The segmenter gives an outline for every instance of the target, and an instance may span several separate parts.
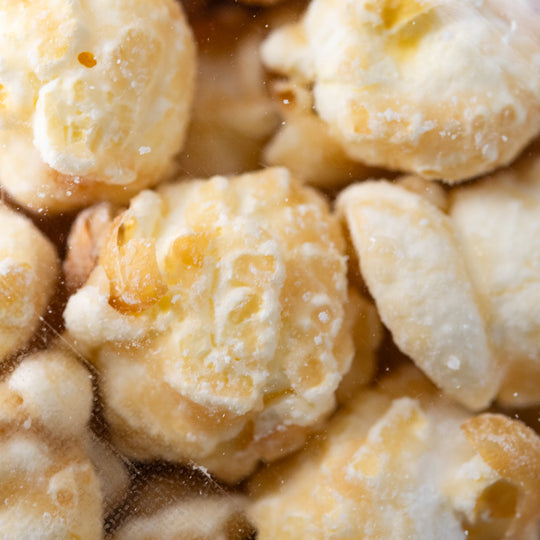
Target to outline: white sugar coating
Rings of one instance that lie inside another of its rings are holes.
[[[55,212],[79,207],[97,200],[109,199],[125,202],[136,192],[161,180],[172,172],[174,155],[181,149],[189,116],[195,73],[195,57],[193,39],[179,4],[172,0],[138,0],[134,2],[97,0],[74,2],[66,0],[39,0],[26,4],[5,2],[0,8],[0,45],[3,53],[0,71],[0,142],[5,150],[0,157],[0,171],[4,187],[19,201],[35,209],[44,208]]]
[[[363,277],[397,345],[446,393],[472,409],[482,407],[494,399],[508,406],[534,406],[540,404],[540,349],[537,338],[540,327],[540,313],[537,308],[540,292],[540,245],[538,240],[540,231],[540,147],[536,143],[513,165],[472,184],[456,187],[448,196],[425,188],[430,182],[410,176],[391,184],[385,181],[367,182],[350,187],[339,195],[337,206],[350,231],[351,238],[357,252]]]
[[[441,396],[414,367],[401,367],[382,379],[378,388],[360,391],[354,399],[329,422],[325,435],[315,440],[301,453],[254,476],[249,483],[251,505],[248,511],[261,539],[284,538],[298,539],[355,538],[375,539],[386,538],[439,538],[451,540],[474,538],[535,538],[533,532],[540,513],[537,475],[540,471],[540,440],[534,432],[520,423],[498,415],[482,415],[473,417]],[[516,470],[506,467],[521,453],[526,453],[529,476],[526,480]],[[494,448],[488,445],[495,437],[499,446]],[[470,430],[476,428],[477,437],[470,439]]]
[[[228,179],[222,177],[163,186],[155,192],[143,192],[133,200],[129,209],[114,220],[98,264],[85,286],[69,299],[64,315],[68,332],[100,372],[106,415],[113,428],[114,441],[128,454],[139,458],[160,457],[177,461],[191,459],[226,480],[236,480],[249,473],[260,458],[273,459],[301,445],[307,433],[335,408],[335,391],[353,359],[353,321],[364,308],[357,296],[348,297],[344,243],[339,225],[321,196],[295,182],[286,170],[275,168]],[[363,360],[369,365],[364,374],[372,371],[373,357]],[[368,339],[375,349],[378,339]]]
[[[498,391],[502,374],[496,357],[491,350],[482,306],[478,303],[448,216],[425,198],[402,187],[385,181],[358,183],[341,192],[337,206],[349,229],[352,241],[358,254],[362,275],[377,305],[382,321],[389,328],[398,347],[405,353],[447,394],[470,408],[480,409],[488,405]]]
[[[59,273],[59,262],[55,249],[48,239],[35,227],[29,219],[19,214],[0,203],[0,230],[5,232],[0,235],[0,362],[26,344],[38,326],[40,317],[44,314],[47,305],[54,292]]]
[[[267,67],[287,77],[290,82],[312,92],[314,109],[351,158],[370,165],[414,172],[427,178],[441,178],[449,182],[455,182],[478,175],[510,162],[539,131],[540,104],[540,15],[533,0],[517,0],[509,10],[505,0],[488,0],[478,3],[462,0],[357,0],[349,3],[339,0],[313,0],[300,21],[275,30],[263,44],[262,55]]]

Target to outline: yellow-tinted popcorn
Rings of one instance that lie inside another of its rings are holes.
[[[293,83],[308,88],[313,95],[314,109],[351,158],[370,165],[413,172],[428,178],[441,178],[449,182],[455,182],[478,175],[510,162],[539,131],[540,105],[540,14],[531,0],[519,0],[510,6],[502,0],[475,2],[467,0],[312,0],[301,22],[286,25],[272,33],[263,45],[262,54],[267,67],[285,76]]]
[[[395,342],[445,393],[471,408],[478,409],[486,407],[496,394],[502,377],[498,362],[491,349],[485,326],[485,321],[456,241],[449,217],[426,198],[402,187],[383,181],[355,184],[342,192],[338,200],[338,207],[347,223],[358,256],[363,277],[376,302],[382,320],[391,331]]]
[[[540,327],[537,305],[540,269],[540,246],[537,241],[540,230],[540,160],[535,149],[513,166],[473,184],[455,188],[447,198],[443,192],[423,189],[421,180],[410,177],[393,184],[383,181],[358,184],[342,192],[338,200],[338,207],[347,225],[358,256],[363,277],[377,304],[382,320],[390,330],[397,345],[448,395],[474,410],[484,408],[496,397],[506,405],[529,406],[540,404],[540,347],[537,337]]]
[[[273,84],[273,91],[277,100],[281,101],[280,108],[284,120],[279,129],[265,147],[263,155],[266,163],[273,166],[285,166],[294,174],[311,185],[324,189],[335,189],[351,181],[365,179],[375,174],[375,170],[348,157],[339,141],[331,135],[328,125],[316,114],[313,105],[313,98],[310,91],[303,86],[283,81],[278,81]]]
[[[253,502],[248,513],[258,531],[259,539],[396,538],[487,539],[537,538],[535,525],[540,513],[540,440],[534,432],[519,422],[500,415],[484,414],[473,417],[440,395],[418,371],[411,367],[402,367],[382,380],[378,388],[361,391],[329,424],[326,433],[314,438],[306,450],[276,466],[271,465],[250,480],[250,492]]]
[[[320,195],[296,183],[285,169],[275,168],[228,179],[224,177],[166,185],[154,192],[146,191],[133,199],[129,209],[114,219],[98,263],[86,283],[69,301],[64,314],[69,335],[99,371],[106,416],[111,425],[114,441],[125,454],[140,459],[163,458],[175,461],[193,460],[227,481],[236,481],[250,473],[259,460],[272,460],[301,446],[307,434],[335,408],[335,392],[351,365],[354,353],[353,325],[368,308],[355,293],[349,297],[346,275],[345,245],[339,224]],[[373,354],[368,355],[366,369],[356,367],[356,378],[366,380],[373,368]],[[370,337],[374,349],[378,343],[378,322],[370,318],[375,337]]]
[[[178,2],[167,0],[105,1],[37,0],[29,3],[3,2],[0,8],[0,104],[0,174],[2,184],[15,199],[31,208],[58,211],[75,208],[103,199],[125,202],[138,191],[156,183],[171,173],[174,156],[181,148],[190,111],[195,65],[193,39]]]
[[[540,312],[538,307],[540,299],[540,158],[537,148],[531,155],[523,159],[513,167],[499,172],[478,183],[458,189],[451,196],[450,215],[474,289],[487,315],[486,324],[494,349],[500,358],[504,375],[498,399],[508,405],[540,405]]]
[[[0,361],[25,346],[38,327],[40,318],[45,314],[46,308],[55,290],[59,274],[59,263],[57,254],[53,245],[32,223],[29,219],[0,203],[0,277]]]
[[[102,495],[100,483],[86,451],[88,440],[87,424],[90,418],[93,397],[90,375],[69,353],[54,348],[25,358],[17,368],[0,383],[0,423],[2,427],[0,439],[0,489],[3,503],[0,507],[0,530],[4,538],[85,539],[102,539]]]

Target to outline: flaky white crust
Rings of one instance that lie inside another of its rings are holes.
[[[313,0],[300,23],[286,26],[274,32],[263,45],[262,54],[266,65],[298,83],[313,87],[315,109],[351,157],[371,165],[414,172],[428,178],[441,178],[449,182],[455,182],[487,172],[512,160],[538,132],[540,112],[540,13],[531,0],[518,0],[510,6],[502,0],[476,2],[458,0]]]
[[[31,207],[62,211],[107,198],[125,202],[135,193],[170,174],[174,155],[181,148],[190,107],[195,67],[193,39],[178,2],[167,0],[108,1],[104,0],[38,0],[30,3],[4,3],[0,9],[1,88],[0,135],[3,150],[0,156],[0,171],[3,186],[19,201]]]
[[[30,220],[0,203],[0,239],[0,361],[25,346],[36,329],[50,299],[54,292],[59,274],[59,262],[54,245],[34,226]]]
[[[254,501],[249,513],[261,539],[324,539],[437,538],[455,540],[470,537],[479,540],[537,538],[534,527],[539,515],[540,438],[522,424],[500,415],[483,415],[472,417],[440,396],[413,367],[396,371],[388,378],[383,378],[378,389],[360,392],[350,405],[332,419],[325,435],[313,441],[307,450],[277,467],[271,466],[250,481],[250,491]]]
[[[300,446],[307,432],[335,407],[335,392],[344,374],[350,369],[353,353],[352,323],[366,309],[354,295],[348,300],[344,244],[339,224],[331,214],[323,198],[310,189],[299,186],[284,169],[269,169],[231,179],[216,177],[208,181],[182,182],[139,194],[128,209],[115,220],[98,265],[85,286],[70,298],[64,314],[68,332],[99,370],[106,410],[117,444],[130,455],[139,458],[163,457],[172,460],[193,459],[224,479],[234,481],[249,473],[260,459],[273,459]]]
[[[0,508],[0,530],[4,538],[26,538],[61,539],[84,538],[89,540],[102,538],[102,497],[99,481],[85,451],[87,428],[92,406],[92,390],[89,373],[70,354],[54,349],[25,358],[8,378],[0,383],[0,494],[4,503]]]
[[[337,207],[347,223],[353,243],[358,254],[362,274],[376,302],[382,320],[391,331],[396,344],[446,393],[472,409],[485,408],[497,393],[502,375],[496,358],[491,349],[486,331],[484,314],[477,300],[448,216],[425,198],[402,187],[385,181],[358,183],[341,192]]]

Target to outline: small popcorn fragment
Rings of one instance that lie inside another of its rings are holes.
[[[370,324],[371,334],[363,342],[366,358],[358,353],[354,386],[369,379],[380,334],[379,322],[357,294],[348,295],[345,247],[340,225],[321,196],[294,181],[286,170],[275,168],[236,177],[180,182],[140,193],[113,223],[97,264],[85,285],[69,299],[64,315],[69,335],[99,371],[106,416],[116,444],[126,455],[139,459],[162,458],[177,462],[194,461],[224,480],[234,482],[249,474],[260,460],[273,460],[302,446],[307,434],[335,409],[337,388],[352,366],[355,334],[364,333],[357,325]]]
[[[247,512],[258,531],[258,539],[336,539],[425,538],[491,540],[536,538],[536,524],[540,514],[540,438],[523,424],[501,415],[487,414],[472,416],[444,397],[411,365],[398,368],[390,375],[382,378],[377,388],[360,391],[348,405],[330,420],[325,434],[313,438],[306,450],[276,465],[269,465],[249,481],[251,504]]]
[[[123,523],[112,535],[113,540],[203,540],[245,540],[253,530],[247,522],[245,515],[246,500],[244,496],[228,492],[222,488],[209,489],[199,484],[197,488],[197,481],[189,477],[186,470],[183,474],[173,470],[150,475],[136,485],[131,493],[128,514]]]
[[[21,538],[68,539],[79,538],[100,540],[103,536],[101,485],[86,450],[90,437],[87,425],[90,418],[93,397],[90,376],[87,370],[75,360],[71,354],[57,347],[24,358],[18,367],[0,383],[0,488],[1,492],[0,519],[2,536],[6,538]]]
[[[367,165],[415,173],[429,179],[441,179],[453,183],[485,173],[512,161],[540,131],[540,14],[533,0],[514,2],[511,8],[502,0],[469,1],[465,0],[312,0],[300,21],[284,25],[270,34],[263,44],[262,53],[265,66],[286,78],[291,85],[303,88],[313,96],[313,110],[305,113],[306,120],[314,113],[326,124],[329,136],[337,141],[349,158]]]
[[[67,242],[67,253],[63,265],[63,269],[65,277],[66,289],[71,293],[83,286],[97,262],[99,255],[114,216],[114,208],[108,203],[104,202],[88,208],[78,214],[71,228]]]
[[[0,7],[0,145],[0,175],[2,184],[17,201],[35,210],[45,209],[51,212],[70,210],[102,200],[124,203],[137,192],[171,175],[174,167],[174,156],[181,149],[190,111],[195,76],[195,52],[192,34],[186,23],[180,3],[172,0],[138,0],[133,2],[97,0],[82,3],[65,0],[37,0],[29,3],[5,2]]]
[[[54,246],[29,220],[0,202],[0,228],[3,232],[0,236],[0,362],[26,345],[36,330],[55,289],[59,275],[59,261]]]

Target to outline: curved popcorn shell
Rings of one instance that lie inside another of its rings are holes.
[[[479,304],[455,240],[451,222],[445,214],[424,198],[401,187],[381,181],[363,183],[349,187],[340,194],[337,204],[338,210],[346,221],[358,256],[363,277],[377,305],[382,321],[389,328],[396,343],[445,393],[472,409],[480,409],[488,405],[495,396],[499,387],[501,375],[496,358],[491,349],[486,332],[482,308]]]

